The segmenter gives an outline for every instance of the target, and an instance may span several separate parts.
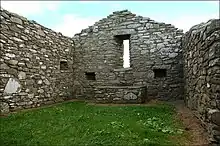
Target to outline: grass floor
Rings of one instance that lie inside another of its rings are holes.
[[[0,118],[1,128],[0,142],[2,146],[11,145],[20,145],[24,146],[28,145],[32,146],[37,145],[63,145],[67,146],[72,145],[95,145],[99,146],[104,145],[111,145],[116,146],[121,145],[125,146],[158,145],[176,145],[178,144],[173,137],[180,137],[184,135],[180,122],[175,119],[175,111],[172,106],[165,104],[160,104],[152,106],[105,106],[89,105],[84,102],[69,102],[49,107],[33,110],[19,112],[15,114],[10,114],[9,116]]]

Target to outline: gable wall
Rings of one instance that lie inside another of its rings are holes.
[[[82,30],[82,33],[74,35],[75,49],[75,61],[74,68],[76,71],[74,83],[74,94],[79,98],[81,97],[92,98],[94,93],[93,93],[95,86],[100,85],[121,86],[128,85],[132,86],[139,85],[147,85],[147,98],[176,99],[182,98],[183,88],[182,54],[181,44],[181,40],[183,33],[182,31],[169,24],[161,23],[156,22],[150,19],[135,15],[130,12],[125,10],[126,11],[115,12],[111,15],[103,19],[86,29]],[[123,69],[123,47],[119,45],[115,39],[114,35],[123,35],[126,34],[130,34],[130,68]],[[167,69],[167,77],[155,79],[153,70],[154,68]],[[96,81],[90,81],[86,79],[85,72],[96,72]]]

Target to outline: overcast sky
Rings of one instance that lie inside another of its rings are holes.
[[[86,28],[102,18],[106,17],[114,11],[118,11],[122,10],[127,9],[133,13],[146,17],[149,17],[155,21],[169,23],[174,25],[178,28],[182,29],[186,31],[191,27],[202,22],[206,22],[210,19],[219,19],[219,3],[217,0],[215,1],[175,1],[111,1],[49,1],[1,1],[1,6],[5,9],[10,11],[21,15],[31,20],[34,20],[39,23],[56,31],[60,32],[65,35],[72,37],[75,33],[79,33],[82,29]]]

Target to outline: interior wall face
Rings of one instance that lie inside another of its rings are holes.
[[[0,53],[0,96],[1,110],[14,110],[39,106],[44,104],[48,104],[64,100],[64,99],[72,97],[72,81],[73,73],[72,66],[73,54],[72,49],[74,48],[72,39],[61,35],[39,24],[34,21],[30,21],[23,17],[5,10],[1,9],[1,13],[0,44],[1,48]],[[68,64],[68,68],[60,69],[60,61],[66,62]]]
[[[220,145],[220,19],[212,19],[206,23],[202,23],[193,27],[185,34],[170,24],[160,23],[145,17],[137,16],[126,10],[114,13],[103,19],[71,38],[66,37],[47,28],[39,24],[34,21],[30,21],[23,17],[5,10],[1,8],[0,40],[0,107],[1,113],[6,113],[14,110],[39,106],[45,104],[49,104],[73,98],[93,99],[100,96],[108,101],[122,102],[141,103],[147,99],[159,99],[163,100],[180,99],[184,98],[187,106],[194,111],[208,131],[210,140],[213,144]],[[123,68],[123,40],[129,39],[130,64],[130,68]]]
[[[185,89],[185,101],[188,107],[194,111],[203,124],[207,129],[209,133],[210,141],[217,144],[220,144],[220,19],[213,19],[206,23],[202,23],[191,28],[185,35],[183,40],[184,62],[184,67]]]
[[[116,86],[123,86],[127,85],[131,86],[142,85],[147,85],[147,94],[148,98],[173,99],[181,99],[183,94],[183,80],[181,39],[183,35],[182,31],[169,24],[156,22],[148,18],[135,15],[128,11],[121,11],[119,12],[115,12],[107,17],[97,22],[92,26],[75,35],[73,39],[76,45],[75,48],[75,61],[74,68],[76,71],[74,83],[74,94],[79,98],[81,97],[92,98],[93,90],[97,85]],[[130,35],[130,68],[123,68],[123,46],[118,41],[118,35],[126,37],[126,35]],[[166,69],[166,77],[154,78],[154,69]],[[95,72],[96,76],[96,80],[87,80],[84,72]]]

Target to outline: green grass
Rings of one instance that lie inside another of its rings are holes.
[[[105,106],[89,105],[83,102],[73,102],[69,103],[65,103],[51,107],[47,107],[39,109],[28,111],[19,112],[15,114],[11,114],[7,117],[0,117],[1,127],[1,134],[0,141],[2,146],[11,145],[21,145],[23,146],[28,145],[32,146],[37,145],[52,145],[50,146],[59,145],[94,145],[98,146],[105,145],[111,145],[116,146],[121,145],[125,146],[158,145],[175,145],[178,143],[170,137],[184,135],[179,122],[176,122],[175,111],[172,106],[165,104],[160,104],[152,106]]]

